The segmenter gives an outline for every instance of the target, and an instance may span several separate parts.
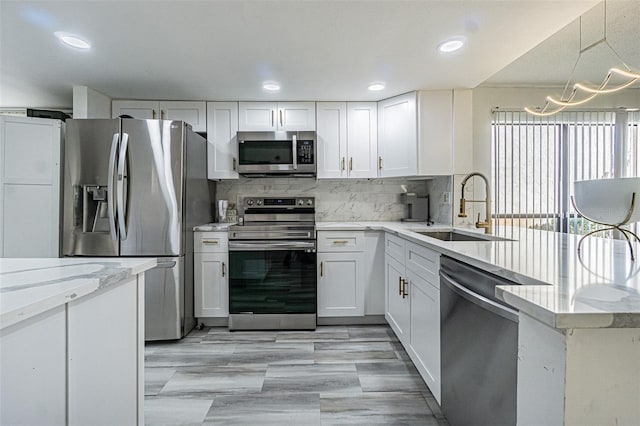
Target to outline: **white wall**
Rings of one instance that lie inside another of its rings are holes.
[[[73,118],[111,118],[111,98],[97,91],[86,86],[73,86]]]

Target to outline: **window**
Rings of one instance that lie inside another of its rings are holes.
[[[492,125],[492,185],[495,193],[493,204],[495,226],[512,226],[584,234],[600,226],[580,217],[572,206],[570,198],[575,180],[613,178],[616,167],[623,171],[623,176],[640,176],[640,151],[639,134],[640,112],[587,111],[581,112],[564,112],[548,117],[535,117],[520,111],[494,111]],[[632,230],[637,232],[635,223]]]

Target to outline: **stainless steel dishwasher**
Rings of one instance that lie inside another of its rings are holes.
[[[517,346],[518,342],[518,311],[495,298],[495,286],[517,284],[444,256],[441,259],[440,279],[441,327],[441,348],[442,410],[451,426],[481,425],[504,426],[516,424]]]

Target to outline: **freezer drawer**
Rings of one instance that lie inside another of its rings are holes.
[[[145,341],[180,339],[184,335],[185,313],[185,281],[184,277],[185,271],[185,257],[166,257],[157,259],[157,266],[145,273]]]

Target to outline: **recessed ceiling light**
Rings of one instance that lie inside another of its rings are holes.
[[[444,53],[448,53],[453,52],[459,49],[464,45],[465,41],[465,37],[457,37],[445,41],[439,44],[437,48],[440,52]]]
[[[90,43],[79,37],[75,35],[64,32],[57,31],[53,34],[65,44],[72,47],[83,50],[90,49],[91,46]]]
[[[263,89],[269,91],[276,91],[280,90],[280,85],[276,82],[271,81],[263,83]]]
[[[385,88],[385,84],[384,83],[376,82],[377,83],[373,83],[369,84],[368,89],[368,90],[373,91],[380,91],[384,89]]]

